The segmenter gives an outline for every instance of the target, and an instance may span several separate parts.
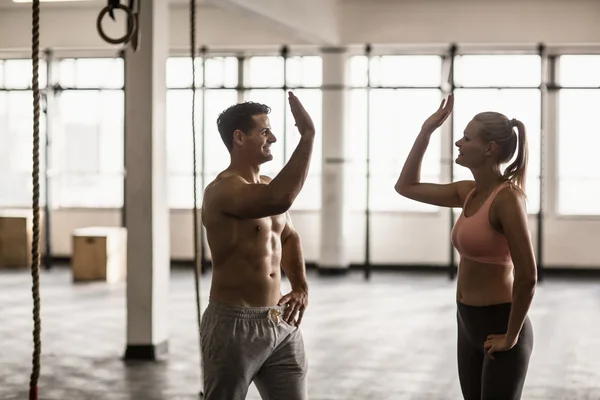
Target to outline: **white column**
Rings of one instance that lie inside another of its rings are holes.
[[[125,222],[128,234],[127,245],[127,346],[125,358],[155,360],[168,352],[168,294],[170,273],[169,210],[167,201],[166,138],[166,88],[165,75],[169,38],[168,21],[169,15],[168,2],[163,0],[144,0],[141,6],[139,26],[140,36],[137,52],[128,49],[125,56],[125,164],[126,174],[125,197],[126,211]]]
[[[346,271],[349,267],[346,245],[346,227],[348,203],[345,199],[345,171],[349,165],[345,152],[345,115],[347,94],[345,89],[347,77],[347,59],[344,48],[328,48],[323,50],[323,104],[322,163],[322,193],[320,258],[318,263],[320,271]]]

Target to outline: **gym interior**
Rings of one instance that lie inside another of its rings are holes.
[[[285,94],[293,90],[316,123],[316,138],[308,179],[289,212],[301,239],[310,292],[302,329],[309,364],[308,391],[310,400],[394,399],[461,400],[456,363],[456,269],[460,258],[449,237],[461,210],[427,205],[399,196],[393,188],[422,123],[449,93],[455,93],[454,115],[433,135],[422,166],[422,180],[439,183],[471,178],[469,171],[454,162],[465,125],[479,111],[494,110],[523,121],[528,132],[527,213],[538,272],[537,290],[529,313],[535,332],[535,343],[522,398],[530,400],[600,400],[600,159],[597,154],[600,133],[595,116],[600,104],[600,2],[589,0],[290,0],[195,0],[145,0],[132,3],[132,24],[121,10],[105,14],[100,26],[107,39],[128,36],[125,43],[108,43],[99,33],[97,20],[107,0],[41,1],[38,23],[33,23],[31,0],[0,0],[0,327],[0,399],[27,399],[33,374],[39,399],[65,400],[104,399],[198,399],[202,389],[198,323],[208,300],[211,280],[210,251],[196,210],[201,209],[203,189],[230,161],[216,126],[218,113],[237,102],[251,100],[268,104],[274,135],[273,158],[260,171],[274,178],[289,159],[300,139]],[[32,30],[39,29],[39,60],[32,64]],[[33,64],[38,69],[38,89],[34,90]],[[261,398],[251,385],[247,399]],[[284,277],[282,291],[290,290]]]

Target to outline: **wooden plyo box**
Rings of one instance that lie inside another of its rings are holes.
[[[31,264],[31,250],[33,235],[33,214],[31,210],[23,209],[6,209],[0,211],[0,268],[29,268]],[[45,252],[45,235],[43,223],[43,214],[40,212],[40,236],[39,241],[40,259]]]
[[[72,236],[73,251],[72,256],[73,281],[77,282],[84,281],[104,281],[110,283],[119,282],[124,280],[126,276],[127,242],[127,232],[125,228],[121,227],[87,227],[74,230]]]

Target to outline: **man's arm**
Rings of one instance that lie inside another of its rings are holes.
[[[299,235],[293,226],[289,213],[286,213],[286,224],[281,236],[282,244],[282,260],[281,262],[282,268],[289,280],[293,291],[308,291],[308,286],[306,278],[306,274],[305,263],[302,250],[301,241]]]
[[[308,287],[306,280],[305,265],[300,238],[298,233],[294,227],[289,212],[285,212],[286,222],[281,235],[282,251],[282,258],[281,265],[283,270],[290,281],[293,290],[308,291]],[[261,175],[261,181],[268,184],[273,180],[269,176]]]
[[[298,316],[295,325],[299,325],[301,321],[308,302],[308,286],[305,265],[300,238],[292,223],[289,213],[286,213],[286,224],[281,236],[282,246],[282,253],[281,266],[291,284],[292,291],[281,299],[279,304],[288,304],[283,317],[288,323],[293,324],[298,312]]]
[[[302,189],[308,173],[312,154],[315,135],[314,125],[311,118],[298,99],[290,91],[290,106],[301,136],[299,143],[289,160],[276,177],[268,184],[250,184],[240,177],[232,177],[224,179],[216,190],[215,199],[224,213],[240,218],[254,219],[281,214],[287,212]]]
[[[259,183],[250,183],[239,176],[231,176],[221,179],[212,189],[214,201],[223,213],[242,219],[255,219],[282,214],[289,210],[303,186],[309,167],[313,141],[308,139],[302,139],[291,159],[270,184]]]

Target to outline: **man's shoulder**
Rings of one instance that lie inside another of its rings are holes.
[[[236,187],[245,183],[247,183],[242,177],[234,173],[227,171],[223,171],[216,176],[205,188],[203,198],[203,207],[206,212],[213,217],[218,215],[223,203],[231,199]]]
[[[249,182],[241,176],[234,172],[228,171],[223,171],[216,176],[215,179],[208,184],[204,192],[204,196],[206,200],[211,200],[211,199],[219,201],[225,197],[222,196],[228,197],[234,194],[235,191],[245,185],[249,184]]]
[[[214,180],[209,183],[204,191],[206,199],[217,199],[224,195],[229,196],[238,189],[251,183],[235,172],[227,171],[223,171],[216,176]],[[261,175],[260,177],[262,184],[268,184],[273,179],[265,175]]]
[[[213,181],[207,186],[207,191],[210,187],[211,189],[215,188],[217,189],[226,188],[232,185],[238,184],[242,184],[247,183],[246,180],[239,175],[235,173],[228,171],[223,171],[217,175]]]
[[[269,183],[273,180],[272,179],[270,176],[264,175],[260,175],[260,178],[263,183]]]

